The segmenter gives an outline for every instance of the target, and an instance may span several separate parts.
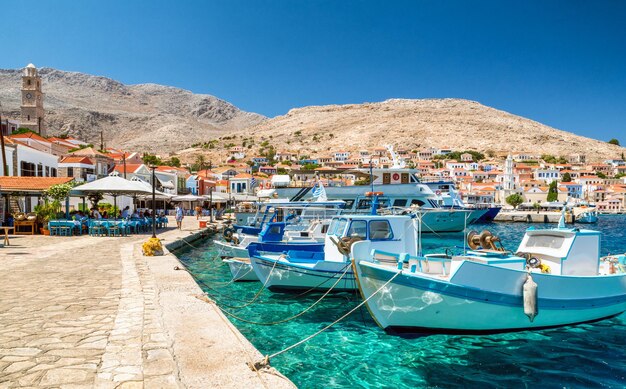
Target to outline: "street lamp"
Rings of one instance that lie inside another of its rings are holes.
[[[155,172],[156,166],[152,165],[148,167],[152,170],[152,238],[156,238],[156,205],[155,207],[156,199],[155,190],[156,185],[156,181]]]
[[[213,219],[212,202],[212,195],[213,187],[211,186],[209,186],[209,196],[210,194],[209,204],[210,222],[213,223]],[[209,161],[208,166],[209,166],[209,170],[212,169],[212,163],[213,162]],[[208,170],[207,172],[207,182],[208,180]]]

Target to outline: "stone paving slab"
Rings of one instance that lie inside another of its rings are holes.
[[[188,273],[174,270],[179,261],[171,254],[160,257],[142,257],[141,244],[148,235],[119,238],[19,236],[11,238],[11,245],[0,249],[0,388],[30,387],[81,388],[194,388],[227,387],[271,388],[293,387],[292,383],[271,368],[253,373],[245,363],[262,358],[260,354],[225,318],[218,308],[195,298],[202,292]],[[158,235],[167,243],[198,232],[196,219],[185,218],[182,232],[171,228]]]

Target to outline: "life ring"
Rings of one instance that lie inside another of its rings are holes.
[[[234,232],[235,232],[234,228],[230,227],[228,227],[224,229],[223,234],[225,240],[230,242],[232,240]]]
[[[385,193],[381,192],[366,192],[365,195],[367,197],[377,196],[381,196]]]
[[[438,197],[439,196],[441,195],[441,191],[440,190],[436,190],[435,193]]]
[[[400,179],[400,174],[396,173],[393,173],[392,178],[395,182],[396,181]]]

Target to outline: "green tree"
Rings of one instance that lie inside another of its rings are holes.
[[[535,202],[534,204],[533,202],[533,208],[537,211],[535,212],[539,213],[541,207],[539,203],[540,202]]]
[[[319,167],[317,164],[307,163],[302,166],[302,170],[314,170]]]
[[[600,172],[596,172],[597,177],[601,178],[602,179],[606,179],[607,177],[604,173]]]
[[[570,173],[567,172],[563,174],[562,178],[562,182],[572,182],[572,179]]]
[[[558,196],[557,181],[555,180],[550,183],[547,197],[547,201],[549,202],[553,202],[558,200]]]
[[[142,158],[143,162],[147,165],[158,166],[163,164],[161,159],[156,156],[156,155],[145,153]]]
[[[512,206],[516,209],[519,205],[523,203],[524,201],[523,197],[519,194],[517,192],[506,197],[505,202],[506,200],[506,203]]]
[[[179,158],[177,157],[171,157],[169,161],[167,161],[167,164],[168,166],[179,167],[181,166],[181,162]]]
[[[615,145],[620,146],[620,143],[618,139],[614,138],[611,139],[607,142],[610,144],[611,144]]]

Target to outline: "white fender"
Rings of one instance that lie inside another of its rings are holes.
[[[523,298],[524,312],[528,317],[531,323],[538,314],[537,305],[537,284],[533,280],[529,273],[523,287]]]

